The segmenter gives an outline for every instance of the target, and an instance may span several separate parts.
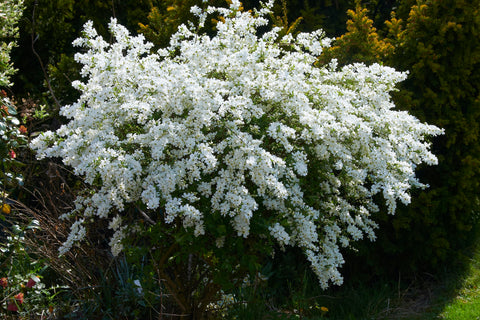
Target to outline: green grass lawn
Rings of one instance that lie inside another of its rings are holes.
[[[438,319],[464,320],[476,319],[480,319],[480,248],[476,247],[469,264],[464,275],[455,282],[450,283],[451,289],[444,291],[451,293],[449,294],[439,295],[439,300],[444,299],[443,305],[438,315]],[[421,318],[425,320],[429,318]]]

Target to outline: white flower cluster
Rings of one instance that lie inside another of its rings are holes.
[[[419,163],[435,164],[437,159],[430,151],[426,137],[441,134],[441,129],[420,122],[405,112],[395,111],[389,93],[406,75],[384,66],[356,64],[337,69],[334,61],[326,67],[313,67],[322,48],[328,45],[321,32],[280,38],[276,28],[258,37],[257,27],[266,25],[272,1],[263,9],[252,13],[239,11],[239,1],[233,1],[229,9],[209,8],[205,13],[195,9],[203,22],[206,14],[217,13],[226,18],[217,25],[217,34],[213,37],[197,34],[192,27],[182,26],[172,38],[170,47],[151,54],[152,45],[139,36],[134,37],[113,19],[109,26],[116,42],[110,44],[98,36],[91,23],[86,24],[84,37],[75,41],[75,45],[86,48],[86,52],[75,55],[86,81],[73,83],[82,93],[77,103],[63,107],[61,113],[71,121],[55,132],[46,132],[31,143],[39,157],[60,157],[90,184],[101,185],[94,194],[77,198],[75,212],[87,217],[114,218],[110,226],[116,232],[111,244],[116,254],[121,249],[120,240],[123,235],[122,221],[116,214],[123,211],[126,204],[142,201],[148,210],[162,212],[166,223],[182,220],[184,227],[200,237],[214,227],[205,225],[205,216],[214,214],[228,217],[236,233],[229,236],[249,237],[251,218],[260,214],[270,223],[269,234],[281,246],[297,246],[303,249],[323,287],[343,282],[338,268],[344,262],[339,248],[365,236],[374,240],[375,223],[369,216],[378,209],[372,197],[381,192],[391,213],[395,211],[396,201],[409,202],[409,188],[420,185],[413,171]],[[84,233],[78,221],[72,229],[72,240],[77,240]],[[222,246],[225,239],[218,239],[217,245]],[[70,237],[64,249],[71,245]]]

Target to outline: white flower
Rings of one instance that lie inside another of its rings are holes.
[[[123,246],[122,241],[125,237],[126,236],[124,231],[126,228],[125,226],[116,230],[111,238],[109,243],[113,256],[118,256],[123,250]]]
[[[283,227],[279,223],[275,223],[274,227],[269,227],[270,234],[277,240],[282,247],[289,244],[290,238],[290,237]]]
[[[216,240],[215,244],[217,248],[222,248],[224,246],[225,240],[225,236],[223,236],[221,237],[216,239]]]
[[[122,218],[118,215],[114,217],[109,224],[108,228],[113,230],[117,230],[121,227],[122,223]]]
[[[65,253],[69,251],[74,244],[75,243],[83,240],[86,235],[86,230],[83,224],[85,220],[81,219],[73,223],[71,227],[69,235],[67,239],[59,249],[59,252],[60,256],[65,254]]]

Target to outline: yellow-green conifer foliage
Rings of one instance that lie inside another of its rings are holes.
[[[428,168],[419,168],[422,179],[431,186],[425,190],[419,190],[408,208],[400,208],[400,212],[392,217],[385,214],[375,247],[368,245],[368,260],[374,265],[385,259],[385,253],[390,254],[389,265],[396,270],[400,267],[411,270],[435,267],[446,261],[453,261],[474,235],[480,211],[479,188],[480,176],[480,2],[471,0],[421,0],[405,11],[405,6],[410,5],[411,1],[400,1],[399,9],[386,24],[385,37],[380,37],[374,29],[363,8],[357,7],[356,11],[349,12],[351,19],[348,26],[348,33],[338,39],[328,55],[339,58],[340,62],[362,61],[367,63],[380,62],[409,72],[408,79],[399,85],[399,91],[393,94],[397,107],[409,111],[423,121],[434,124],[445,129],[445,135],[434,140],[433,150],[439,159],[439,165]],[[400,12],[409,12],[407,17]]]
[[[347,13],[350,18],[347,22],[347,33],[337,38],[332,47],[326,50],[320,62],[328,61],[332,58],[336,58],[341,65],[356,62],[364,62],[368,64],[384,60],[393,53],[394,46],[379,36],[375,27],[373,27],[373,21],[368,16],[368,10],[357,4],[355,11],[349,9]]]
[[[292,34],[297,32],[297,29],[299,25],[303,18],[304,17],[299,17],[292,23],[289,22],[288,15],[287,0],[282,0],[281,3],[281,14],[277,14],[273,13],[270,16],[275,27],[279,27],[282,29],[279,33],[280,38],[281,37],[288,34]]]
[[[410,76],[401,86],[401,91],[396,94],[397,105],[410,111],[422,120],[445,128],[445,135],[433,142],[439,156],[439,166],[422,170],[431,188],[421,192],[412,204],[392,220],[399,235],[408,239],[409,248],[403,248],[405,256],[422,242],[421,250],[414,250],[419,258],[430,256],[435,261],[442,261],[450,257],[465,244],[472,229],[478,222],[479,207],[480,157],[480,72],[480,2],[473,0],[429,0],[421,1],[412,7],[408,18],[402,30],[396,18],[389,22],[390,35],[396,35],[391,40],[395,47],[395,53],[389,63],[399,69],[410,71]]]

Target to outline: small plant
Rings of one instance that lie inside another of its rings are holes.
[[[2,214],[9,213],[9,204],[5,201],[8,196],[8,190],[16,186],[17,184],[22,182],[22,177],[18,170],[21,165],[21,163],[17,161],[17,153],[19,148],[26,145],[26,136],[27,130],[25,126],[20,124],[20,122],[17,117],[17,112],[15,107],[11,101],[7,96],[6,92],[2,90],[0,93],[0,165],[1,169],[0,174],[0,204],[2,207]]]
[[[16,160],[18,148],[26,144],[25,134],[27,130],[25,126],[21,125],[17,117],[16,108],[3,89],[11,85],[10,77],[15,71],[10,60],[10,54],[12,49],[16,44],[14,40],[18,35],[18,29],[16,25],[21,16],[23,8],[23,0],[7,0],[0,3],[0,43],[0,90],[0,130],[0,205],[2,209],[0,213],[0,218],[4,218],[3,214],[8,213],[10,204],[6,203],[5,200],[8,195],[7,190],[18,182],[21,182],[21,176],[14,171],[18,163]]]
[[[54,299],[59,289],[57,288],[47,288],[42,281],[42,274],[47,270],[47,266],[40,260],[33,257],[29,254],[24,246],[24,236],[25,232],[34,230],[38,227],[36,221],[32,221],[29,225],[23,228],[15,224],[10,227],[11,232],[0,247],[0,314],[8,319],[19,319],[45,316],[54,312]]]

